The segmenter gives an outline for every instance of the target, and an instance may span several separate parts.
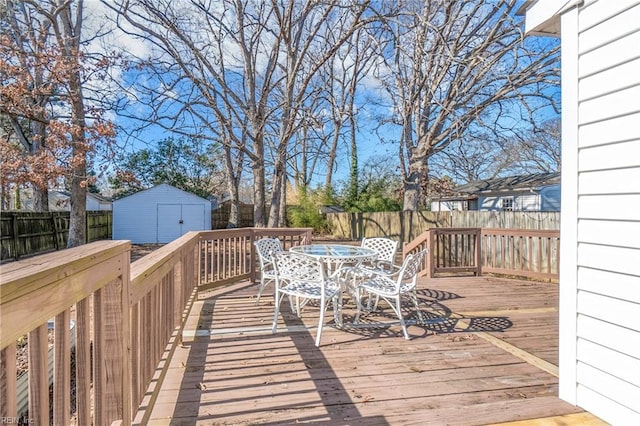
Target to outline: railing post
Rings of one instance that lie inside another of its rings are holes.
[[[482,272],[482,229],[477,227],[475,238],[476,241],[474,250],[475,250],[476,276],[481,276]]]
[[[435,274],[435,269],[434,254],[435,256],[434,247],[433,243],[435,238],[435,228],[431,228],[428,230],[427,247],[428,251],[427,262],[428,277],[433,278]]]
[[[94,349],[94,369],[95,425],[108,425],[117,420],[122,420],[122,425],[130,425],[132,416],[131,370],[130,289],[130,251],[125,251],[120,258],[120,277],[94,293],[94,309],[95,321],[94,334],[95,338]]]
[[[252,228],[249,233],[250,243],[250,282],[252,283],[256,282],[256,270],[255,259],[256,257],[254,241],[255,243],[255,229]]]
[[[173,293],[170,297],[173,297],[173,304],[174,318],[172,326],[174,327],[180,324],[182,320],[183,294],[184,289],[183,272],[183,266],[185,259],[185,255],[181,253],[180,259],[174,268]]]
[[[131,425],[132,417],[132,385],[131,336],[130,305],[131,296],[130,279],[130,249],[121,255],[122,263],[121,287],[120,298],[120,306],[121,314],[120,319],[121,337],[122,377],[121,382],[122,404],[122,424],[126,426]]]

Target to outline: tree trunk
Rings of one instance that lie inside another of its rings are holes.
[[[33,210],[36,212],[49,212],[48,193],[48,189],[45,187],[40,187],[37,185],[33,185],[32,190],[33,188]]]
[[[334,120],[333,123],[334,132],[327,162],[327,172],[325,180],[324,189],[324,202],[327,202],[332,196],[332,192],[333,170],[334,169],[337,152],[338,145],[340,137],[340,132],[341,124],[339,120]]]
[[[80,166],[74,169],[74,174],[72,178],[71,191],[69,237],[68,235],[67,248],[74,247],[87,243],[86,226],[86,196],[87,192],[86,185],[82,183],[85,181],[84,177],[81,173],[86,172],[85,167]]]
[[[78,10],[73,14],[70,3],[66,3],[65,8],[60,15],[64,38],[59,38],[58,43],[67,56],[69,71],[69,100],[71,107],[71,120],[73,127],[71,137],[72,152],[71,183],[71,204],[69,234],[67,244],[68,248],[86,244],[87,240],[86,229],[86,214],[87,174],[86,166],[88,145],[85,133],[86,129],[86,118],[83,97],[80,58],[80,33],[82,26],[83,9],[81,1],[77,6]],[[72,22],[72,16],[76,16],[76,22]]]
[[[286,207],[287,201],[287,181],[286,176],[282,179],[281,188],[281,200],[279,210],[279,221],[278,226],[282,228],[287,227]]]
[[[428,169],[426,165],[426,158],[414,156],[411,160],[409,167],[409,172],[404,183],[404,192],[403,211],[418,211],[420,206],[422,182],[426,180]]]
[[[254,162],[253,166],[254,188],[254,210],[253,214],[254,218],[254,226],[259,227],[266,227],[265,214],[265,204],[266,200],[265,193],[265,182],[264,163]]]
[[[48,193],[48,188],[47,186],[48,182],[44,182],[43,184],[32,184],[33,196],[33,208],[35,212],[49,212]],[[46,125],[42,122],[33,122],[31,129],[32,133],[31,140],[29,147],[29,155],[36,155],[41,151],[46,134]]]
[[[238,186],[237,181],[233,176],[228,176],[228,188],[230,192],[230,208],[229,217],[228,221],[227,228],[237,228],[239,225],[239,190]]]
[[[268,227],[277,227],[280,223],[280,207],[282,200],[282,181],[286,178],[284,156],[279,153],[274,169],[273,186],[271,200],[271,205],[269,211]]]

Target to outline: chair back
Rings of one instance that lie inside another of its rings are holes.
[[[398,247],[398,241],[393,240],[389,238],[377,237],[375,238],[364,238],[361,243],[361,246],[372,249],[378,253],[377,261],[381,261],[388,262],[392,265],[394,263]]]
[[[417,282],[417,278],[426,255],[427,251],[426,249],[416,253],[407,255],[399,272],[398,273],[398,278],[396,284],[396,291],[406,291],[414,288]]]
[[[296,280],[314,282],[324,282],[326,276],[323,265],[319,260],[309,256],[286,251],[277,251],[273,255],[276,274],[280,279],[289,280]]]
[[[254,242],[255,247],[256,247],[261,270],[263,270],[269,265],[273,264],[272,254],[276,252],[282,251],[282,246],[280,240],[276,238],[262,238]]]

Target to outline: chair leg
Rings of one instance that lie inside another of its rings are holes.
[[[353,324],[358,324],[360,315],[362,308],[362,303],[360,297],[360,293],[359,289],[356,289],[355,294],[356,294],[355,298],[357,310],[353,322]]]
[[[405,339],[409,340],[411,338],[410,337],[407,330],[406,324],[403,318],[401,310],[401,301],[399,296],[397,297],[396,298],[396,312],[398,316],[403,332]]]
[[[324,320],[325,304],[325,300],[321,299],[320,307],[319,320],[317,333],[315,342],[315,346],[318,347],[320,343],[322,331]]]
[[[272,333],[275,334],[277,333],[277,324],[279,312],[279,307],[283,297],[284,297],[284,292],[281,296],[277,290],[276,290],[275,294],[275,298],[274,315],[272,325]]]
[[[410,293],[414,303],[419,320],[422,325],[424,323],[424,319],[418,303],[417,295],[415,291],[413,291]]]
[[[334,321],[338,327],[342,327],[343,324],[342,313],[341,311],[343,302],[342,295],[340,292],[334,299],[333,303],[334,309]]]
[[[265,285],[264,277],[261,277],[260,280],[257,297],[256,301],[256,305],[258,305],[260,300],[261,295],[264,289]]]
[[[377,311],[379,301],[380,297],[379,295],[376,295],[375,304],[374,302],[373,306],[371,305],[372,301],[372,294],[370,293],[369,292],[367,306],[367,310],[372,311]]]

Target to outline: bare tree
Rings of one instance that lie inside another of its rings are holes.
[[[393,113],[388,122],[400,128],[399,153],[404,183],[404,210],[417,210],[428,180],[429,170],[429,159],[456,140],[461,140],[471,127],[491,127],[505,125],[500,121],[512,105],[519,104],[533,110],[539,105],[554,104],[554,93],[550,87],[559,85],[558,62],[558,44],[537,46],[524,39],[521,17],[516,16],[517,4],[515,0],[490,1],[480,0],[461,2],[442,0],[416,1],[408,0],[394,5],[400,10],[395,20],[389,20],[387,26],[388,36],[393,45],[390,51],[380,50],[386,66],[379,68],[378,75],[393,105]]]
[[[32,159],[42,154],[42,150],[45,143],[48,114],[45,108],[49,101],[57,82],[51,68],[51,57],[56,55],[50,48],[50,22],[33,17],[34,10],[25,3],[6,0],[0,7],[0,18],[2,33],[2,85],[1,92],[0,111],[9,125],[5,132],[5,142],[9,145],[13,141],[18,143]],[[26,174],[23,179],[18,179],[20,183],[28,183],[32,186],[35,211],[48,211],[48,183],[57,173],[53,172],[48,176],[44,174]],[[4,150],[3,155],[5,162],[9,156]],[[7,180],[6,176],[3,172],[3,181]],[[51,166],[44,170],[51,170]]]
[[[83,44],[82,34],[84,9],[82,0],[50,0],[44,1],[24,0],[18,3],[6,2],[1,10],[7,18],[1,40],[2,54],[0,60],[4,83],[0,91],[0,111],[9,118],[17,139],[26,150],[27,155],[9,143],[0,142],[4,161],[2,171],[3,178],[34,182],[41,192],[56,178],[65,177],[71,189],[71,216],[68,243],[69,247],[84,244],[86,240],[86,190],[91,178],[87,173],[87,156],[101,141],[109,142],[113,136],[113,129],[110,123],[102,120],[100,108],[89,108],[85,105],[83,86],[90,69],[87,57],[82,50]],[[37,203],[42,210],[47,201],[41,198]],[[106,66],[104,60],[95,64],[96,69]]]
[[[359,185],[358,144],[359,117],[363,116],[362,112],[365,108],[366,97],[362,95],[362,82],[369,74],[375,65],[375,61],[378,53],[371,42],[370,37],[375,33],[373,28],[361,28],[353,34],[351,38],[337,53],[327,67],[325,89],[331,113],[331,147],[327,165],[327,174],[325,179],[324,190],[327,195],[331,192],[333,177],[333,172],[336,165],[336,158],[339,147],[339,143],[343,143],[349,153],[349,196],[352,200],[357,198]]]
[[[283,182],[286,178],[286,163],[288,147],[300,124],[298,112],[302,108],[309,95],[308,90],[313,79],[324,65],[335,55],[338,50],[353,34],[356,30],[368,24],[371,20],[364,18],[364,13],[368,10],[369,1],[351,4],[347,6],[336,0],[324,2],[308,1],[301,3],[295,1],[279,4],[274,0],[272,2],[278,37],[282,43],[282,55],[279,61],[279,67],[282,77],[279,100],[281,106],[278,111],[278,135],[274,166],[273,190],[269,215],[269,226],[283,225],[285,219],[281,214],[283,205],[286,201]]]
[[[447,148],[431,158],[430,169],[434,175],[447,176],[460,183],[466,183],[480,179],[490,179],[496,177],[512,165],[510,157],[505,155],[502,145],[489,135],[469,135],[462,140],[454,140]]]
[[[267,51],[259,41],[261,33],[267,31],[262,22],[267,19],[267,13],[257,2],[255,7],[241,1],[224,1],[206,4],[196,0],[177,2],[146,0],[131,2],[126,0],[106,1],[102,3],[115,14],[111,17],[122,32],[141,41],[147,48],[138,55],[134,52],[126,52],[127,63],[135,69],[136,82],[121,86],[126,96],[121,97],[118,107],[118,114],[141,123],[134,130],[142,134],[152,126],[158,126],[174,134],[196,140],[208,140],[223,146],[226,182],[231,201],[230,226],[237,225],[239,216],[238,189],[246,157],[251,164],[256,185],[264,184],[264,169],[262,155],[263,131],[265,124],[264,101],[260,98],[263,91],[259,84],[263,82],[268,93],[274,64],[262,69],[257,65]],[[255,193],[256,212],[254,216],[257,226],[264,224],[264,192]]]
[[[85,244],[87,240],[86,229],[87,160],[88,142],[85,133],[87,129],[86,123],[85,104],[83,95],[80,58],[81,34],[83,23],[83,0],[78,0],[73,11],[71,1],[54,0],[50,10],[39,9],[41,13],[49,19],[68,72],[67,76],[68,100],[70,111],[70,123],[71,127],[70,140],[72,161],[70,165],[70,222],[67,247],[73,247]]]
[[[447,148],[431,158],[431,171],[440,176],[449,176],[458,183],[466,183],[481,179],[491,179],[499,176],[555,172],[560,170],[560,119],[551,119],[540,124],[532,123],[533,129],[520,129],[503,134],[487,133],[475,134],[470,131],[463,140],[453,141]]]
[[[560,171],[561,167],[561,122],[559,118],[555,118],[544,122],[528,131],[516,134],[515,137],[504,141],[503,148],[504,157],[509,158],[512,165],[510,170],[519,173],[547,173]]]
[[[195,127],[208,130],[198,137],[211,137],[226,147],[230,194],[237,194],[238,177],[244,164],[238,162],[232,169],[233,160],[246,158],[253,173],[254,193],[254,221],[257,226],[267,225],[265,208],[268,182],[272,193],[268,223],[272,227],[282,224],[286,183],[288,150],[292,140],[301,127],[310,84],[315,74],[357,27],[365,23],[360,19],[369,2],[345,5],[342,1],[296,1],[222,0],[218,2],[204,2],[197,0],[178,2],[147,0],[113,2],[104,0],[103,4],[114,11],[120,29],[138,37],[150,45],[151,54],[140,60],[138,72],[147,71],[153,75],[153,85],[134,87],[132,91],[142,95],[150,113],[147,121],[183,135],[192,136]],[[271,182],[266,181],[267,167],[274,172]],[[328,43],[328,33],[336,34],[333,44]]]

